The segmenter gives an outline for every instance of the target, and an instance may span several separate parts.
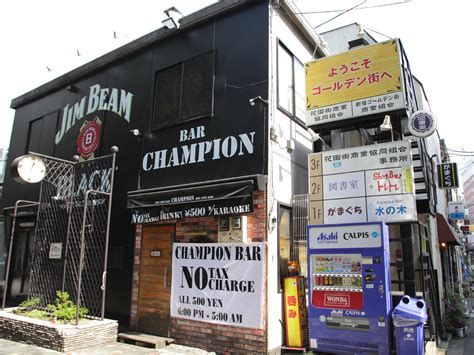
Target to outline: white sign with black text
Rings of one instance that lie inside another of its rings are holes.
[[[395,222],[413,221],[417,219],[414,177],[410,145],[410,141],[406,140],[310,154],[308,162],[309,170],[309,203],[310,207],[309,220],[310,224],[329,224],[356,223],[372,221]]]
[[[184,318],[198,321],[259,329],[263,329],[263,279],[265,251],[265,243],[221,243],[217,244],[187,243],[174,243],[173,251],[172,287],[170,305],[170,312],[172,317]]]

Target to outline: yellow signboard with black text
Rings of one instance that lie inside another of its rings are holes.
[[[362,116],[401,109],[405,107],[400,59],[400,51],[398,39],[388,41],[345,52],[337,55],[318,59],[305,65],[307,110],[306,115],[306,122],[308,126],[312,126]]]
[[[305,296],[305,287],[304,278],[296,276],[294,277],[288,277],[284,279],[284,298],[285,320],[286,346],[291,347],[305,348],[307,343],[307,336],[308,332],[307,327],[307,314]]]

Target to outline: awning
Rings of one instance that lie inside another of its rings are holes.
[[[456,234],[456,233],[448,223],[443,215],[436,213],[437,226],[438,232],[438,239],[439,243],[445,243],[448,245],[456,246],[457,245],[463,245],[460,240]]]
[[[149,223],[166,220],[173,220],[192,217],[223,216],[238,215],[253,212],[253,180],[240,181],[189,187],[176,189],[153,191],[141,191],[130,192],[128,195],[127,207],[132,209],[132,223],[138,224]]]

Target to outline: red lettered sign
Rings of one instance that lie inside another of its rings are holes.
[[[312,305],[318,308],[352,309],[353,310],[358,309],[362,309],[363,305],[363,292],[338,291],[328,290],[313,290],[312,295]]]

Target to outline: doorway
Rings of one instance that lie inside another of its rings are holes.
[[[153,227],[143,227],[140,262],[139,291],[138,299],[137,330],[142,332],[156,335],[169,337],[170,333],[170,303],[172,259],[172,249],[175,233],[175,226],[155,226]]]
[[[11,259],[12,259],[9,280],[9,294],[7,298],[8,305],[16,305],[27,299],[28,295],[30,276],[32,257],[33,243],[35,234],[33,228],[21,228],[21,227],[16,230],[14,238]]]

